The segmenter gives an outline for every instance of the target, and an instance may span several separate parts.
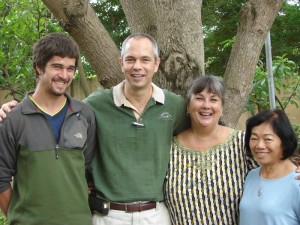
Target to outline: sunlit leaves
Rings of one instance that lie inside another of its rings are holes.
[[[124,39],[128,36],[129,32],[129,30],[127,22],[121,5],[119,1],[117,0],[104,0],[102,1],[97,1],[97,3],[95,3],[91,4],[93,8],[96,12],[100,20],[116,44],[116,45],[120,47]]]
[[[31,50],[33,45],[39,38],[47,33],[55,31],[62,31],[62,28],[57,24],[51,20],[51,15],[48,10],[40,0],[24,0],[20,1],[16,0],[4,0],[0,2],[0,84],[0,89],[5,90],[10,90],[11,94],[13,94],[15,98],[21,99],[26,91],[34,89],[34,74],[32,68]]]
[[[6,218],[1,211],[0,209],[0,224],[3,225],[8,225],[8,222]]]
[[[296,63],[290,60],[284,55],[282,56],[277,56],[273,61],[273,79],[276,92],[276,103],[278,108],[284,109],[290,104],[299,107],[298,103],[300,99],[300,77],[298,72],[299,68]],[[257,67],[254,79],[253,85],[253,89],[249,97],[249,102],[247,106],[247,110],[254,114],[258,110],[266,109],[270,108],[269,93],[269,79],[266,71],[262,62],[260,62]]]

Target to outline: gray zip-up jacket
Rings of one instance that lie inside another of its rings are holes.
[[[11,178],[14,177],[13,191],[8,212],[8,219],[11,224],[42,225],[91,225],[91,214],[88,205],[88,192],[87,183],[85,177],[85,170],[92,160],[96,147],[96,128],[94,115],[92,110],[88,106],[81,102],[67,96],[69,105],[61,131],[60,140],[57,146],[50,125],[48,121],[27,95],[21,103],[15,107],[5,120],[0,125],[0,192],[7,190],[10,186]]]

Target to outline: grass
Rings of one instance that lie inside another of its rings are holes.
[[[8,225],[8,222],[5,216],[4,215],[0,209],[0,225]]]

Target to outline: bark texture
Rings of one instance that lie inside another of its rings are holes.
[[[283,2],[283,0],[248,0],[240,10],[239,21],[239,26],[237,34],[224,76],[224,81],[226,88],[224,113],[224,119],[225,124],[231,127],[235,127],[241,114],[244,110],[247,103],[248,97],[252,89],[252,85],[256,67],[263,46],[265,42],[266,36],[270,29],[274,21]]]
[[[105,88],[109,88],[122,80],[123,76],[118,63],[118,59],[120,52],[115,44],[89,4],[88,0],[43,0],[44,3],[54,15],[64,30],[68,32],[74,39],[89,62],[96,72],[100,84]]]
[[[132,33],[139,32],[148,33],[156,39],[159,45],[161,65],[159,70],[154,78],[154,82],[162,87],[179,94],[184,95],[194,78],[205,74],[204,63],[204,54],[203,35],[201,17],[202,0],[190,0],[186,1],[170,0],[120,0]],[[252,89],[252,84],[256,65],[268,31],[269,31],[284,0],[250,0],[245,3],[240,12],[240,18],[238,32],[236,38],[224,77],[226,91],[224,113],[224,121],[229,127],[234,127],[245,107],[249,95]],[[107,32],[86,0],[42,0],[58,20],[62,27],[73,37],[96,72],[100,83],[105,88],[109,88],[122,80],[123,76],[117,61],[119,54],[119,50]]]
[[[185,95],[187,90],[190,85],[192,80],[196,77],[204,74],[204,54],[203,35],[201,17],[201,12],[202,0],[179,1],[169,0],[150,0],[146,1],[134,0],[120,0],[130,27],[132,32],[141,32],[150,34],[157,40],[160,52],[161,64],[159,70],[154,78],[154,82],[160,86],[181,95]]]

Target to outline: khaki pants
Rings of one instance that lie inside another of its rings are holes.
[[[161,203],[157,203],[157,207],[154,209],[146,210],[141,212],[127,213],[123,211],[115,210],[110,210],[108,215],[107,216],[103,216],[97,213],[93,215],[93,225],[171,225],[171,223],[169,213],[164,203],[160,202]]]

